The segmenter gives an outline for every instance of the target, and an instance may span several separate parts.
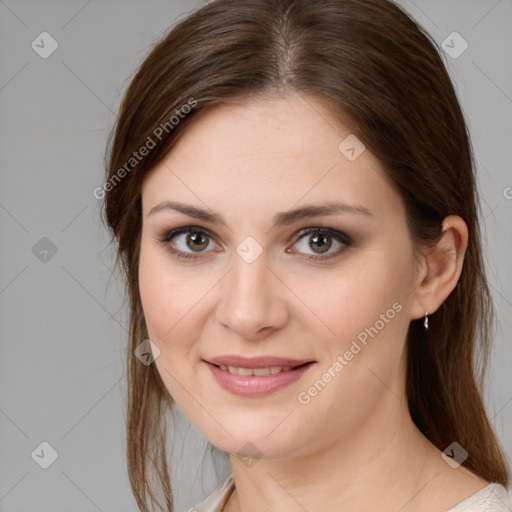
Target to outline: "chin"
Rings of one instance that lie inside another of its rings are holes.
[[[226,429],[233,434],[233,437],[223,430],[221,435],[211,435],[212,432],[203,432],[206,438],[219,449],[230,454],[239,456],[244,458],[259,459],[284,459],[304,449],[304,433],[297,433],[297,439],[294,440],[292,432],[283,430],[278,437],[275,428],[276,424],[273,421],[271,427],[270,424],[263,424],[259,427],[249,423],[245,425],[238,423],[237,429],[230,429],[229,425],[225,425]]]

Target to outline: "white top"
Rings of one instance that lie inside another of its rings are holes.
[[[512,510],[507,490],[502,485],[495,483],[492,483],[459,503],[454,507],[444,512],[511,512]],[[232,473],[231,472],[207,498],[197,505],[189,510],[189,512],[221,512],[235,488],[235,485]]]

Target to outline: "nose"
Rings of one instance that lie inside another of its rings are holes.
[[[285,293],[286,289],[268,265],[264,254],[249,264],[237,255],[234,260],[234,267],[223,282],[220,299],[217,307],[216,314],[217,321],[224,327],[232,331],[241,338],[250,341],[256,341],[283,327],[288,322],[289,310],[287,306]]]

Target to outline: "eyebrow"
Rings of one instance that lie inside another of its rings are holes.
[[[312,217],[347,213],[352,214],[360,214],[368,216],[374,216],[365,206],[336,202],[328,202],[320,205],[309,204],[302,207],[277,213],[274,217],[273,221],[275,225],[289,225],[299,220]],[[226,223],[220,214],[193,206],[174,201],[164,201],[151,208],[148,214],[148,217],[158,212],[169,209],[177,211],[194,218],[213,224],[218,224],[227,227]]]

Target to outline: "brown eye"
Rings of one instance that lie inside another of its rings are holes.
[[[201,258],[203,253],[207,253],[216,247],[216,243],[208,232],[198,227],[188,226],[173,230],[159,237],[159,241],[175,256],[185,258]]]
[[[324,253],[328,251],[332,245],[332,238],[328,235],[320,234],[322,235],[310,235],[309,246],[315,251],[319,253]]]
[[[332,257],[336,256],[349,247],[353,242],[352,238],[344,233],[338,231],[331,228],[324,228],[319,227],[315,228],[309,228],[299,233],[299,240],[293,245],[294,249],[290,252],[305,254],[309,260],[316,260],[320,261]]]
[[[186,235],[186,246],[195,251],[201,251],[208,246],[208,240],[206,236],[201,233],[194,233]]]

